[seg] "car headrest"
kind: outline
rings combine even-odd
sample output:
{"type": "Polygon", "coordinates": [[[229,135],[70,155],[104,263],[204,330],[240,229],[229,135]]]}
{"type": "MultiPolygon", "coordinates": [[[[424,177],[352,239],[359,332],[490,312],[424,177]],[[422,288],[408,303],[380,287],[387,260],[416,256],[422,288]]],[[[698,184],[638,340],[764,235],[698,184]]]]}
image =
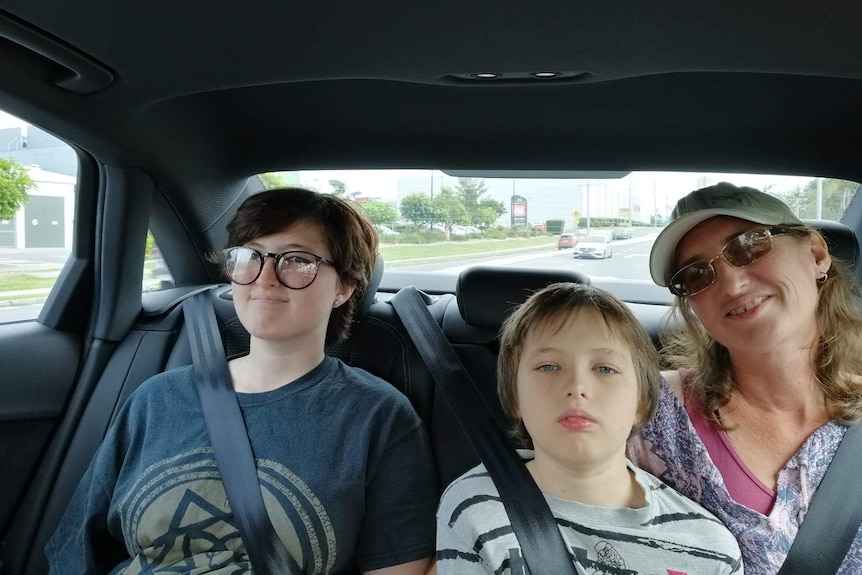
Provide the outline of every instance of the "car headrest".
{"type": "Polygon", "coordinates": [[[354,321],[358,321],[364,317],[371,307],[375,300],[377,292],[384,270],[384,262],[382,254],[378,253],[370,280],[364,297],[357,308],[354,321]]]}
{"type": "Polygon", "coordinates": [[[478,266],[467,268],[461,272],[456,287],[456,296],[460,314],[466,324],[479,328],[497,332],[508,314],[518,305],[524,302],[532,293],[553,283],[561,282],[590,283],[589,277],[573,270],[541,269],[526,269],[478,266]]]}
{"type": "Polygon", "coordinates": [[[855,232],[849,227],[842,223],[828,220],[807,219],[803,221],[821,233],[826,240],[831,255],[839,259],[849,267],[856,274],[856,265],[859,258],[860,248],[855,232]]]}

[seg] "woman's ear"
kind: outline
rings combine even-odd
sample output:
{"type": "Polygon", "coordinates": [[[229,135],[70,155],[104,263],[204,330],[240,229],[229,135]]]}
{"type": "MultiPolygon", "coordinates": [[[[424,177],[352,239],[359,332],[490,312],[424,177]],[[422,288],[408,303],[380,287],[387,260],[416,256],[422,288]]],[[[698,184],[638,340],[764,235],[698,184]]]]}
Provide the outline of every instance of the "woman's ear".
{"type": "Polygon", "coordinates": [[[810,234],[810,238],[811,246],[810,250],[815,264],[818,277],[828,272],[831,267],[831,255],[829,254],[828,247],[824,238],[820,233],[815,232],[810,234]]]}

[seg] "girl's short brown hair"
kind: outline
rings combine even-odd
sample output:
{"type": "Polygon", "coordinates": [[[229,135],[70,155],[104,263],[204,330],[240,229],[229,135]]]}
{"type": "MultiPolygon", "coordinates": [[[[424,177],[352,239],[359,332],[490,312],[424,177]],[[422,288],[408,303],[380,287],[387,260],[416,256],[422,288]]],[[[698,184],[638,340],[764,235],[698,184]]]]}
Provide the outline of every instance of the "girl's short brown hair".
{"type": "MultiPolygon", "coordinates": [[[[341,281],[355,287],[353,294],[344,304],[332,310],[326,333],[326,344],[336,343],[346,338],[358,306],[363,299],[374,269],[378,248],[378,233],[370,221],[352,202],[333,195],[323,194],[302,188],[286,187],[272,189],[250,196],[241,205],[227,226],[228,238],[226,247],[243,245],[258,238],[280,232],[298,223],[310,223],[318,227],[331,255],[333,265],[341,281]]],[[[218,255],[214,258],[223,265],[224,261],[218,255]]]]}

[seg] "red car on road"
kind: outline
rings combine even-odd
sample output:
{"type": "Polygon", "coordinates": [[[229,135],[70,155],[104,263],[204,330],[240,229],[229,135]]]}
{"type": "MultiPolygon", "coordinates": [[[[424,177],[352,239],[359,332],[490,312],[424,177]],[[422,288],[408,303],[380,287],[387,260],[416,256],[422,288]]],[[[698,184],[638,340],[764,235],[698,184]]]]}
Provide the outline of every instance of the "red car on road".
{"type": "Polygon", "coordinates": [[[565,233],[560,235],[558,239],[557,246],[559,250],[570,248],[574,248],[577,244],[579,239],[575,234],[569,233],[565,233]]]}

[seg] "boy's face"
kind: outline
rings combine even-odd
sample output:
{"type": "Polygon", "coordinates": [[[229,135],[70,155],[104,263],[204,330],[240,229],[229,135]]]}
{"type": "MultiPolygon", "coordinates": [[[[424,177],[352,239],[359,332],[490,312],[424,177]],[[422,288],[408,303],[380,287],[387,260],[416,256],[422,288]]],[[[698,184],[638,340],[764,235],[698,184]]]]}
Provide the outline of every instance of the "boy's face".
{"type": "Polygon", "coordinates": [[[617,465],[624,461],[626,441],[636,420],[638,408],[638,382],[631,354],[627,345],[610,333],[598,312],[585,310],[578,312],[556,332],[550,329],[535,329],[527,335],[517,374],[518,412],[534,443],[536,462],[551,462],[577,470],[594,469],[605,464],[617,465]]]}

